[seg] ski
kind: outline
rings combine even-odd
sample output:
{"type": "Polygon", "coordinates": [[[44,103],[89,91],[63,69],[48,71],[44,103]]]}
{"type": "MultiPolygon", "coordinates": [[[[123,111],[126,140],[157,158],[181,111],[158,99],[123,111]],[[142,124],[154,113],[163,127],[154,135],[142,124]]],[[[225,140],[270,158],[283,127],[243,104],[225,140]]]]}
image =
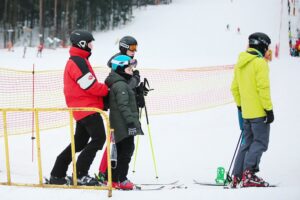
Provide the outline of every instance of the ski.
{"type": "Polygon", "coordinates": [[[178,185],[174,185],[169,188],[170,190],[177,189],[187,189],[188,187],[186,185],[182,184],[178,185]]]}
{"type": "Polygon", "coordinates": [[[222,188],[227,189],[240,189],[255,188],[268,188],[272,187],[270,188],[277,187],[279,186],[276,184],[271,184],[267,186],[257,187],[242,187],[232,188],[229,186],[225,186],[222,188]]]}
{"type": "Polygon", "coordinates": [[[223,184],[213,183],[205,182],[201,182],[196,180],[192,180],[194,181],[194,184],[206,186],[226,186],[223,184]]]}
{"type": "Polygon", "coordinates": [[[139,185],[135,185],[133,191],[156,191],[164,189],[165,187],[164,185],[160,186],[152,187],[143,186],[139,185]]]}
{"type": "MultiPolygon", "coordinates": [[[[196,180],[192,180],[194,181],[194,184],[205,186],[221,186],[225,189],[237,189],[235,188],[231,188],[231,187],[227,185],[214,183],[204,182],[200,182],[196,180]]],[[[267,187],[278,187],[278,184],[270,184],[267,186],[262,187],[262,188],[267,187]]],[[[252,188],[250,187],[237,187],[240,188],[252,188]]]]}
{"type": "Polygon", "coordinates": [[[159,186],[163,186],[174,185],[178,183],[179,181],[180,180],[176,180],[176,181],[168,183],[140,183],[135,185],[142,186],[153,186],[151,185],[155,186],[153,185],[159,186]]]}
{"type": "Polygon", "coordinates": [[[196,180],[192,180],[194,181],[194,185],[195,184],[206,186],[220,186],[224,187],[226,185],[222,184],[213,183],[205,182],[200,182],[196,180]]]}

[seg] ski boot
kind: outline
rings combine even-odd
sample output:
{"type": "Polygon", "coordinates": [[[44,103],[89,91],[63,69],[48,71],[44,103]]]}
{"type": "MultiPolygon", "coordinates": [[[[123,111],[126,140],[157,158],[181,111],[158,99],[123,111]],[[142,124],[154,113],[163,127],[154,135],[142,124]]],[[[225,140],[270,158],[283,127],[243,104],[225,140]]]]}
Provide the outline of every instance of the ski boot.
{"type": "Polygon", "coordinates": [[[240,187],[241,179],[241,178],[237,176],[233,176],[231,179],[233,180],[226,186],[229,188],[236,189],[234,188],[239,188],[240,187]]]}
{"type": "Polygon", "coordinates": [[[132,190],[134,189],[134,185],[131,181],[127,179],[128,180],[126,180],[122,182],[112,182],[112,187],[117,189],[124,190],[132,190]]]}
{"type": "Polygon", "coordinates": [[[255,173],[250,170],[249,171],[248,169],[243,172],[242,180],[241,187],[268,187],[269,185],[270,184],[266,182],[261,178],[255,175],[255,173]]]}

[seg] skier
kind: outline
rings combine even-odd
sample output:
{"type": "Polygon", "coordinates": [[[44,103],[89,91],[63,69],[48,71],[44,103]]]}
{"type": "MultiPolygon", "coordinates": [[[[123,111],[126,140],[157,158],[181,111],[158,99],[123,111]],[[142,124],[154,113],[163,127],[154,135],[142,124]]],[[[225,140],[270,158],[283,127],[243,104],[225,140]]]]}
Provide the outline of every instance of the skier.
{"type": "Polygon", "coordinates": [[[109,86],[110,90],[109,98],[110,110],[109,117],[111,126],[114,130],[114,138],[116,143],[117,155],[117,163],[116,168],[112,169],[112,179],[113,183],[112,186],[118,189],[128,190],[132,190],[134,186],[132,182],[128,180],[127,176],[129,168],[129,164],[134,151],[134,136],[143,134],[140,123],[139,118],[138,109],[135,92],[134,92],[128,82],[132,79],[133,73],[133,69],[136,65],[137,61],[126,55],[118,55],[111,60],[112,65],[112,70],[107,78],[106,77],[105,83],[109,86]]]}
{"type": "MultiPolygon", "coordinates": [[[[138,45],[137,41],[134,37],[130,36],[124,36],[119,42],[119,49],[121,51],[117,53],[110,58],[107,64],[108,68],[112,68],[112,60],[116,57],[120,55],[126,55],[134,59],[135,53],[137,50],[137,45],[138,45]]],[[[142,87],[140,83],[140,75],[139,71],[135,69],[133,72],[133,76],[132,77],[128,82],[129,87],[135,92],[137,104],[139,108],[144,108],[145,104],[144,96],[146,96],[148,91],[147,89],[142,87]]],[[[97,179],[101,182],[105,182],[107,178],[106,174],[107,164],[107,154],[106,150],[103,154],[103,156],[99,167],[99,171],[98,175],[96,174],[97,179]]],[[[104,101],[107,101],[107,97],[106,100],[104,101]]]]}
{"type": "MultiPolygon", "coordinates": [[[[137,51],[137,47],[138,45],[137,41],[134,37],[130,36],[126,36],[122,38],[121,39],[119,42],[119,48],[120,52],[112,56],[109,60],[107,64],[108,68],[112,68],[112,62],[111,64],[112,59],[119,55],[126,55],[134,59],[135,53],[137,51]]],[[[132,79],[130,79],[129,84],[132,89],[136,88],[140,82],[140,74],[138,70],[134,70],[133,73],[132,79]]]]}
{"type": "MultiPolygon", "coordinates": [[[[108,88],[104,83],[99,83],[91,66],[88,60],[91,54],[93,37],[92,34],[86,31],[72,31],[70,38],[72,45],[69,51],[71,56],[66,65],[64,75],[64,91],[67,107],[93,107],[103,109],[103,97],[108,94],[108,88]]],[[[77,111],[72,113],[76,121],[75,140],[75,152],[81,152],[76,163],[77,169],[78,185],[99,185],[98,181],[94,178],[90,177],[88,173],[90,167],[98,150],[102,149],[106,139],[105,130],[102,118],[100,114],[92,111],[77,111]]],[[[70,177],[66,177],[66,174],[68,167],[72,160],[71,155],[71,145],[69,145],[57,158],[51,173],[50,184],[70,184],[70,177]]]]}
{"type": "Polygon", "coordinates": [[[300,38],[296,41],[295,48],[295,53],[296,55],[294,56],[299,56],[300,54],[300,38]]]}
{"type": "Polygon", "coordinates": [[[231,30],[230,29],[230,25],[228,23],[226,26],[227,31],[231,30]]]}
{"type": "Polygon", "coordinates": [[[243,120],[243,131],[244,141],[241,145],[234,164],[233,172],[233,180],[230,186],[234,188],[239,185],[243,187],[263,187],[269,184],[254,174],[259,171],[259,166],[262,154],[268,149],[270,126],[274,119],[273,108],[270,93],[269,68],[268,64],[264,58],[265,53],[266,53],[271,42],[270,38],[265,33],[254,33],[249,36],[249,47],[246,52],[242,52],[234,69],[234,76],[231,87],[232,94],[239,110],[242,114],[243,120]]]}
{"type": "Polygon", "coordinates": [[[28,45],[28,41],[25,37],[23,44],[24,48],[23,49],[23,56],[21,57],[25,58],[27,50],[28,45]]]}
{"type": "Polygon", "coordinates": [[[44,48],[44,44],[42,43],[40,43],[37,48],[37,57],[42,57],[42,52],[44,48]]]}

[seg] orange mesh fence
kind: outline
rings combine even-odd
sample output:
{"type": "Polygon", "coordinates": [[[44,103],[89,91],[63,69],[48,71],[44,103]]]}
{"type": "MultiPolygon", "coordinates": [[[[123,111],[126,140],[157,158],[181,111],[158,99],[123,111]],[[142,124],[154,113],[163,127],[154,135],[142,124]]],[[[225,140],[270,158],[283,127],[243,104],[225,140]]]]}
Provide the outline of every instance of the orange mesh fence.
{"type": "MultiPolygon", "coordinates": [[[[152,69],[141,69],[142,81],[145,76],[154,90],[149,92],[146,98],[146,102],[149,115],[160,114],[165,114],[194,111],[229,103],[233,101],[230,91],[230,85],[232,78],[233,65],[228,66],[224,66],[201,68],[179,69],[168,70],[152,69]]],[[[43,71],[21,71],[5,69],[0,69],[0,104],[2,108],[61,108],[66,107],[63,91],[63,70],[43,71]]],[[[16,134],[32,132],[33,128],[33,114],[28,112],[22,113],[7,113],[8,134],[16,134]]],[[[62,111],[57,113],[44,113],[39,117],[42,130],[60,127],[67,125],[69,121],[68,115],[62,111]]],[[[106,67],[95,67],[95,72],[99,81],[103,82],[107,76],[110,69],[106,67]]],[[[0,116],[0,136],[3,136],[3,116],[0,116]]]]}

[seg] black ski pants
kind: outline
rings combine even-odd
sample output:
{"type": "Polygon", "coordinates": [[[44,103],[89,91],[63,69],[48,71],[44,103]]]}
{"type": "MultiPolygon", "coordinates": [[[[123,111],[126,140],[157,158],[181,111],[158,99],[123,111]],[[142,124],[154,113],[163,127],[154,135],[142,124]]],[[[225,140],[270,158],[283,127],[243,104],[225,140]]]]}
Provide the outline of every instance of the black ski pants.
{"type": "Polygon", "coordinates": [[[112,169],[112,181],[115,182],[122,182],[126,180],[127,180],[127,176],[129,168],[129,164],[135,148],[134,141],[134,136],[130,136],[126,138],[117,143],[116,142],[117,150],[117,165],[115,169],[112,169]]]}
{"type": "MultiPolygon", "coordinates": [[[[78,157],[76,165],[77,169],[77,176],[81,177],[88,174],[89,168],[93,161],[98,150],[102,149],[106,139],[105,130],[102,118],[99,113],[95,113],[84,118],[76,122],[76,127],[74,139],[75,139],[75,152],[81,152],[78,157]],[[89,143],[90,137],[91,139],[89,143]]],[[[69,144],[61,153],[57,158],[51,173],[52,176],[61,177],[65,177],[69,165],[72,161],[71,148],[71,144],[69,144]]]]}

